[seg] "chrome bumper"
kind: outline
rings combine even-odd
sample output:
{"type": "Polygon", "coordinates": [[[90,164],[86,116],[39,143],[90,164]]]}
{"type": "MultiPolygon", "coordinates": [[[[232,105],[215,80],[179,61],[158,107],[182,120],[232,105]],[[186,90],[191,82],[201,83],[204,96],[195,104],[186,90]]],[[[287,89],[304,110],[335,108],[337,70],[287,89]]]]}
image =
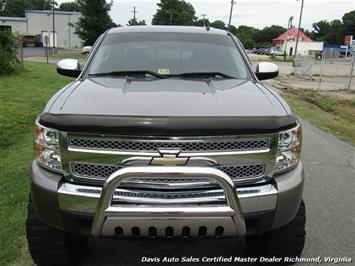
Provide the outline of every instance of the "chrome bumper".
{"type": "MultiPolygon", "coordinates": [[[[30,178],[31,186],[31,195],[37,214],[43,222],[51,226],[61,230],[79,234],[88,232],[91,227],[91,222],[88,225],[87,230],[84,221],[92,221],[90,217],[94,216],[102,190],[101,186],[91,186],[68,183],[64,180],[62,175],[51,172],[41,167],[34,161],[32,165],[32,173],[30,178]],[[64,223],[62,217],[64,214],[69,215],[64,223]],[[83,220],[79,217],[88,217],[83,220]]],[[[274,217],[271,225],[264,228],[257,227],[258,232],[265,232],[266,230],[279,228],[288,223],[295,217],[301,201],[304,181],[304,174],[301,162],[295,169],[274,178],[274,182],[270,184],[262,184],[245,187],[238,187],[236,190],[242,213],[247,220],[247,226],[254,228],[254,225],[248,223],[248,218],[257,216],[263,218],[265,213],[274,213],[274,217]]],[[[208,197],[210,202],[206,205],[211,205],[223,199],[219,196],[208,197]]],[[[113,198],[114,202],[127,201],[118,192],[113,198]]],[[[185,205],[186,202],[175,202],[175,205],[185,205]]],[[[144,205],[149,206],[155,205],[150,203],[144,205]]],[[[199,204],[197,201],[191,204],[199,204]]],[[[128,204],[125,206],[132,206],[132,204],[128,204]]],[[[134,221],[138,222],[141,220],[137,219],[134,221]]],[[[131,200],[135,201],[135,197],[131,200]]]]}
{"type": "MultiPolygon", "coordinates": [[[[62,183],[58,191],[59,203],[60,209],[64,211],[81,213],[94,214],[103,188],[90,186],[67,183],[62,183]]],[[[241,208],[243,214],[275,210],[277,202],[278,192],[274,185],[270,184],[238,188],[236,190],[241,208]]],[[[207,195],[211,192],[218,194],[223,193],[223,190],[219,189],[215,189],[202,192],[207,194],[205,197],[185,199],[179,199],[165,200],[165,205],[172,204],[200,204],[201,202],[214,204],[226,201],[225,200],[225,196],[216,195],[211,197],[207,195]]],[[[139,197],[126,197],[119,194],[130,193],[136,190],[126,189],[116,189],[112,200],[117,202],[121,201],[135,203],[139,202],[143,199],[139,197]]],[[[162,204],[164,201],[153,199],[149,200],[145,199],[143,204],[148,202],[152,204],[162,204]]]]}
{"type": "Polygon", "coordinates": [[[132,236],[197,236],[201,235],[206,236],[244,236],[246,232],[245,222],[242,214],[234,184],[231,178],[220,170],[201,167],[129,167],[117,171],[108,178],[103,187],[100,198],[98,202],[92,228],[92,235],[97,236],[127,235],[132,236]],[[164,205],[146,206],[127,206],[112,203],[112,199],[115,193],[115,190],[121,182],[134,176],[147,177],[159,176],[163,175],[168,178],[185,177],[206,178],[217,182],[222,188],[225,193],[227,204],[218,206],[168,206],[164,205]]]}

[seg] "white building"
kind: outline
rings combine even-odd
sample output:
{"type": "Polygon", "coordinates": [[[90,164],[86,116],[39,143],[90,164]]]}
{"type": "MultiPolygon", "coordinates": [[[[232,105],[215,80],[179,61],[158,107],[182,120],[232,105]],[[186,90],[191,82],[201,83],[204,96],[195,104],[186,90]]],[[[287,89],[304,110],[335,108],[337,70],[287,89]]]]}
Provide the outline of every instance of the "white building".
{"type": "Polygon", "coordinates": [[[313,55],[318,52],[323,51],[324,42],[314,42],[311,38],[301,31],[295,28],[290,28],[284,33],[272,40],[273,46],[277,47],[291,56],[295,55],[296,40],[299,39],[297,50],[297,55],[307,56],[309,55],[313,55]]]}
{"type": "MultiPolygon", "coordinates": [[[[53,40],[53,14],[51,10],[27,10],[25,13],[25,17],[0,17],[0,28],[8,28],[13,32],[22,35],[30,34],[34,35],[41,34],[42,42],[45,43],[44,36],[50,35],[53,40]]],[[[82,40],[75,33],[75,25],[81,15],[79,12],[75,12],[55,11],[55,37],[56,47],[65,48],[82,47],[82,40]]]]}
{"type": "MultiPolygon", "coordinates": [[[[313,41],[311,42],[299,41],[297,51],[297,55],[305,56],[309,56],[313,55],[317,52],[323,51],[324,42],[319,42],[313,41]]],[[[295,55],[296,40],[291,40],[289,41],[285,41],[282,47],[281,46],[282,51],[287,51],[285,52],[289,55],[295,55]]]]}

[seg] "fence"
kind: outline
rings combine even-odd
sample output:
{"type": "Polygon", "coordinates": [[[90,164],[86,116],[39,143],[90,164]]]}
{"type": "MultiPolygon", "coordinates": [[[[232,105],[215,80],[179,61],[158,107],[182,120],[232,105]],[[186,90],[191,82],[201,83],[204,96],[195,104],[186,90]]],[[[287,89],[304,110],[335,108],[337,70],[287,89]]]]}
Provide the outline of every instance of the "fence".
{"type": "Polygon", "coordinates": [[[18,50],[17,56],[19,61],[22,63],[23,63],[24,57],[23,45],[22,42],[18,42],[17,48],[18,50]]]}
{"type": "Polygon", "coordinates": [[[328,58],[324,55],[318,58],[304,57],[297,57],[295,61],[294,72],[294,76],[302,78],[312,80],[316,83],[319,90],[342,90],[355,89],[355,78],[354,74],[352,70],[352,58],[328,58]]]}

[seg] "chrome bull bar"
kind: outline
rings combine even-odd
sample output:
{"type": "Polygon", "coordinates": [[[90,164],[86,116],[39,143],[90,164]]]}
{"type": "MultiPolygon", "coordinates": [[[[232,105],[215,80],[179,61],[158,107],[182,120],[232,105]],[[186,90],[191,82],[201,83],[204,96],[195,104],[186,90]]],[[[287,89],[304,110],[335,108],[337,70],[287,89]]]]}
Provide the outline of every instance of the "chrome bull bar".
{"type": "Polygon", "coordinates": [[[246,232],[246,228],[235,186],[231,178],[226,174],[218,169],[203,167],[181,167],[152,166],[148,167],[127,167],[119,170],[114,173],[108,178],[103,187],[92,226],[91,232],[93,236],[113,236],[117,235],[124,236],[221,236],[244,236],[246,232]],[[155,177],[162,175],[167,178],[185,177],[183,178],[206,178],[216,181],[221,187],[225,194],[227,205],[201,206],[187,206],[147,205],[139,206],[112,204],[112,199],[116,189],[122,181],[131,177],[155,177]]]}

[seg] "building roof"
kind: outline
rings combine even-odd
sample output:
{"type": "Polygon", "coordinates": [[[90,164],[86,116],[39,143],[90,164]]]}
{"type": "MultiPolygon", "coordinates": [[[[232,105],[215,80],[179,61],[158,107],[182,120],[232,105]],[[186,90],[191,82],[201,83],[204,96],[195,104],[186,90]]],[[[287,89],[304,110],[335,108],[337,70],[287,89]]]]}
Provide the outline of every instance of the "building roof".
{"type": "MultiPolygon", "coordinates": [[[[55,10],[55,15],[81,15],[81,13],[80,12],[64,11],[55,10]]],[[[25,10],[25,13],[38,13],[47,14],[51,14],[54,12],[51,10],[25,10]]]]}
{"type": "Polygon", "coordinates": [[[13,21],[26,22],[27,19],[23,17],[8,17],[0,16],[0,21],[13,21]]]}
{"type": "MultiPolygon", "coordinates": [[[[0,16],[0,21],[11,21],[26,22],[27,20],[27,16],[25,17],[10,17],[0,16]]],[[[51,10],[27,10],[26,9],[25,14],[32,13],[48,14],[52,14],[54,12],[51,10]]],[[[79,12],[59,11],[55,10],[55,15],[81,15],[81,13],[79,12]]]]}
{"type": "Polygon", "coordinates": [[[290,29],[273,40],[273,44],[283,43],[284,41],[291,40],[295,40],[297,39],[298,31],[299,33],[299,39],[305,42],[309,42],[313,41],[313,40],[301,31],[295,28],[290,28],[290,29]]]}
{"type": "Polygon", "coordinates": [[[108,32],[111,33],[136,32],[166,32],[187,33],[198,33],[211,34],[226,35],[229,33],[225,30],[222,30],[211,27],[208,31],[205,27],[187,26],[128,26],[126,27],[121,27],[113,28],[108,32]]]}

